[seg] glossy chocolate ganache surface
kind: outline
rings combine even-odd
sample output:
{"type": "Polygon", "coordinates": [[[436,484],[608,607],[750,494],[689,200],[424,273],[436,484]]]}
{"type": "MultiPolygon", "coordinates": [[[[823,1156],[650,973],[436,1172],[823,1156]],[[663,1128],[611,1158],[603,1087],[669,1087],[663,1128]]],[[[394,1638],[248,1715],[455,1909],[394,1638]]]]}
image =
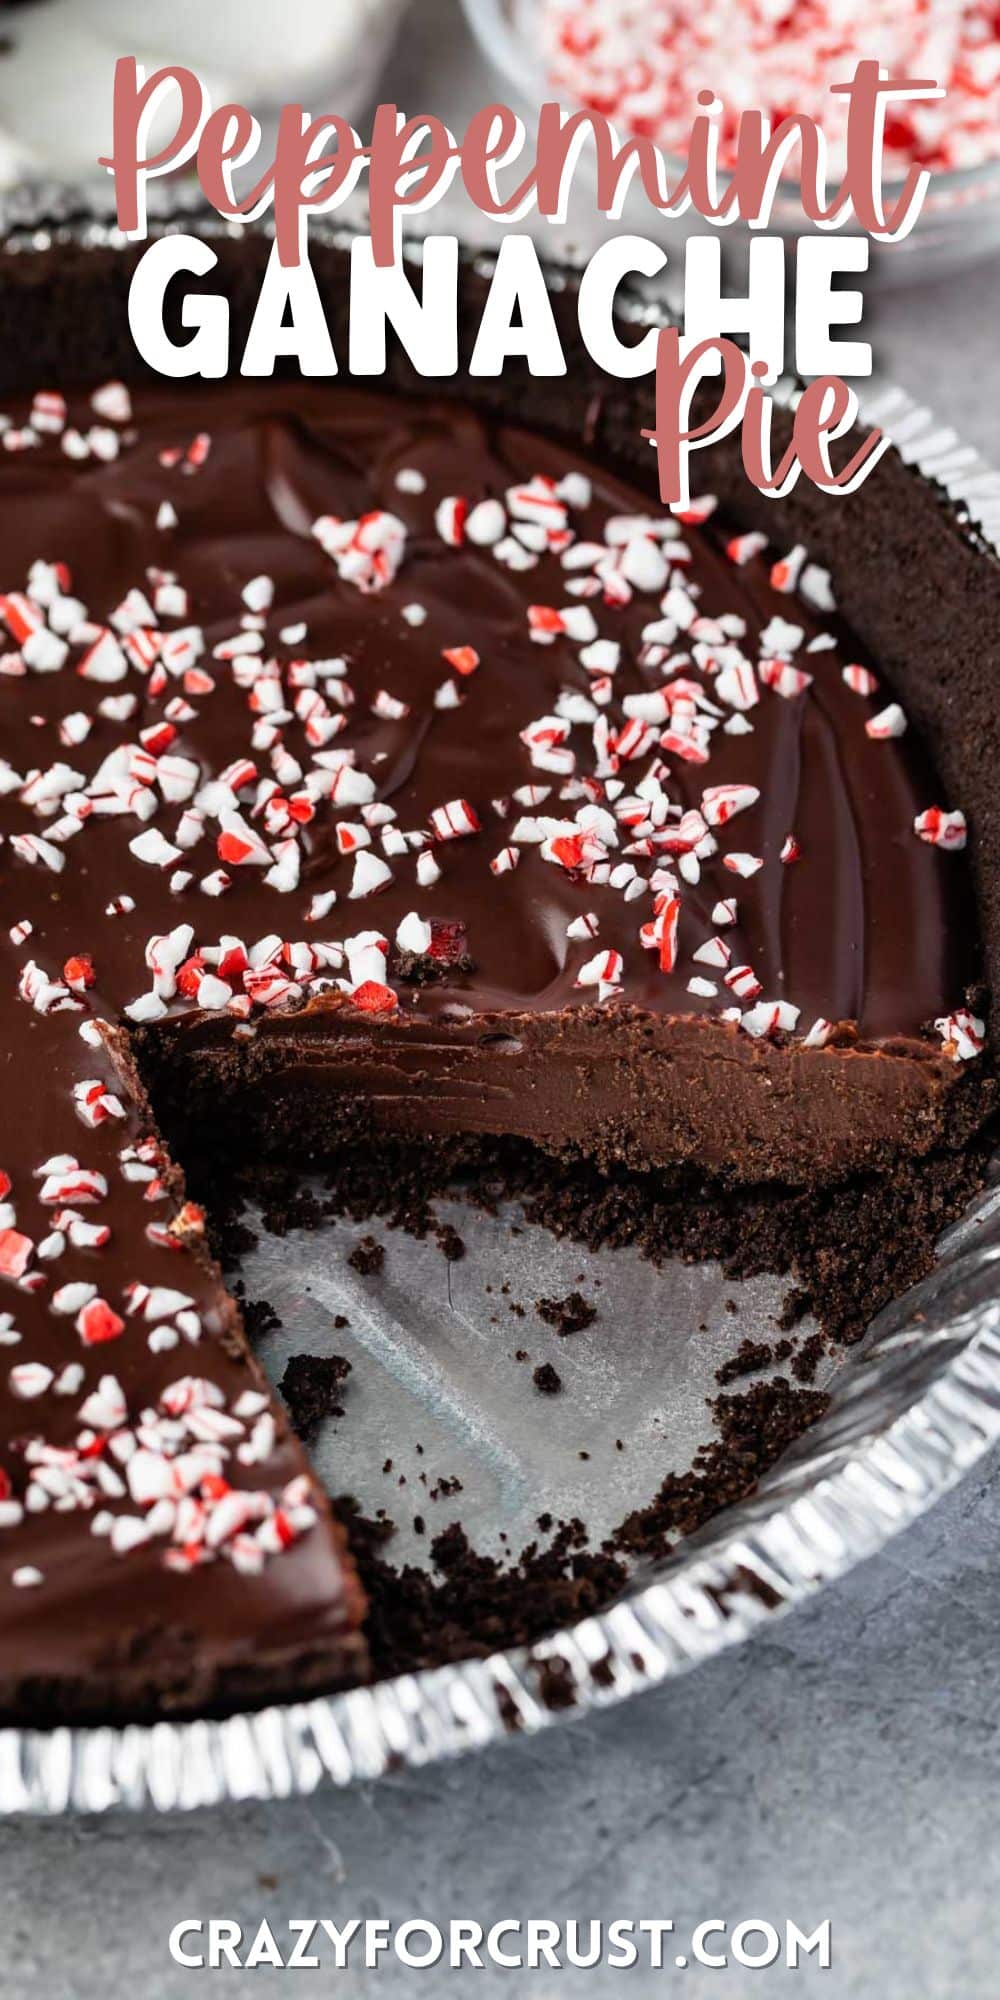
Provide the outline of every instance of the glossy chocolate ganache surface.
{"type": "MultiPolygon", "coordinates": [[[[683,1157],[748,1178],[843,1170],[891,1147],[930,1144],[971,1036],[951,1024],[978,966],[967,873],[928,758],[885,685],[832,615],[828,579],[803,553],[671,517],[557,445],[461,408],[320,387],[271,385],[143,395],[132,415],[78,460],[60,435],[4,461],[5,564],[11,590],[23,589],[38,559],[66,564],[78,615],[55,610],[65,636],[28,638],[29,678],[0,685],[6,756],[18,777],[43,769],[34,790],[15,786],[1,808],[12,833],[57,834],[59,877],[25,847],[10,855],[26,918],[45,909],[47,966],[90,950],[98,1005],[205,1052],[242,1052],[262,1093],[280,1068],[285,1097],[343,1056],[355,1090],[376,1042],[369,1106],[376,1123],[421,1129],[509,1130],[657,1162],[683,1157]],[[902,1045],[923,1067],[886,1066],[881,1052],[902,1045]],[[59,707],[72,704],[69,742],[59,741],[59,707]]],[[[71,433],[87,437],[95,414],[70,412],[71,433]]]]}
{"type": "Polygon", "coordinates": [[[105,389],[12,410],[0,457],[0,882],[0,1047],[4,1103],[0,1185],[0,1543],[2,1696],[42,1707],[67,1676],[66,1629],[78,1633],[76,1712],[100,1711],[99,1674],[114,1675],[125,1706],[235,1699],[294,1667],[297,1686],[357,1673],[360,1603],[327,1508],[251,1360],[202,1244],[202,1222],[157,1140],[132,1055],[200,1108],[245,1103],[258,1139],[280,1107],[284,1150],[311,1149],[318,1100],[402,1133],[507,1133],[641,1167],[687,1161],[735,1179],[824,1177],[960,1138],[983,1029],[965,997],[980,968],[962,822],[881,674],[837,622],[828,577],[807,556],[717,524],[708,498],[680,522],[565,447],[460,406],[304,385],[229,385],[195,392],[105,389]]]}
{"type": "MultiPolygon", "coordinates": [[[[483,424],[472,411],[299,385],[142,396],[114,460],[73,462],[56,439],[3,463],[4,574],[9,591],[23,589],[38,558],[68,564],[80,617],[112,632],[90,666],[73,643],[60,670],[2,684],[4,754],[16,771],[64,767],[32,796],[48,814],[72,771],[70,818],[96,772],[111,791],[128,767],[120,746],[150,738],[134,782],[156,807],[148,849],[135,854],[133,815],[104,818],[99,798],[59,881],[57,949],[81,949],[80,915],[97,924],[98,991],[117,1012],[150,987],[143,956],[150,937],[189,922],[195,951],[237,933],[250,947],[272,932],[326,943],[375,929],[390,941],[406,915],[461,929],[460,969],[414,995],[384,967],[408,1012],[586,1007],[599,997],[588,963],[605,951],[622,957],[605,982],[624,1001],[664,1015],[748,1013],[748,990],[726,976],[747,964],[766,999],[798,1010],[789,1032],[803,1037],[819,1019],[854,1022],[865,1045],[919,1035],[958,1004],[978,963],[965,864],[914,834],[915,817],[941,801],[930,759],[854,641],[788,581],[825,605],[828,582],[805,558],[650,513],[643,497],[539,437],[483,424]],[[677,906],[674,953],[644,937],[659,898],[677,906]],[[136,908],[108,920],[94,878],[108,866],[136,908]],[[253,849],[241,863],[234,847],[217,846],[236,816],[252,829],[253,849]],[[94,725],[80,743],[58,740],[67,703],[94,725]],[[171,852],[185,804],[202,811],[171,852]]],[[[47,830],[16,789],[3,802],[6,831],[47,830]]],[[[199,998],[189,983],[165,1000],[171,1014],[191,1010],[199,998]]],[[[17,885],[50,903],[43,871],[17,885]]]]}

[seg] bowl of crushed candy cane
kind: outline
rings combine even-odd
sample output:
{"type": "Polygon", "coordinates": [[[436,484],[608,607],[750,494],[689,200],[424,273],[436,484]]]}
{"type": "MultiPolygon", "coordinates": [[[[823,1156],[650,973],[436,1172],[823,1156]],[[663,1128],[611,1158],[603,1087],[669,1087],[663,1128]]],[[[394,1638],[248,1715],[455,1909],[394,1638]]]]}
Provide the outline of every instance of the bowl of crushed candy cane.
{"type": "MultiPolygon", "coordinates": [[[[885,122],[885,203],[891,205],[912,166],[928,169],[930,182],[916,226],[898,244],[873,249],[872,270],[880,281],[921,283],[990,255],[1000,242],[1000,27],[996,10],[984,0],[931,0],[927,7],[900,7],[895,0],[821,0],[806,8],[788,0],[548,0],[463,0],[469,23],[484,53],[527,107],[552,98],[608,116],[622,141],[637,135],[653,140],[679,178],[700,91],[710,90],[720,99],[719,162],[722,173],[732,165],[742,111],[762,109],[773,121],[797,112],[816,118],[827,137],[831,178],[842,164],[846,108],[830,87],[850,79],[859,60],[876,58],[889,74],[936,80],[943,96],[891,105],[885,122]]],[[[776,195],[770,227],[786,237],[801,234],[804,220],[791,177],[776,195]]],[[[637,227],[653,213],[633,190],[625,209],[637,227]]],[[[691,223],[659,221],[666,236],[686,235],[691,223]]]]}

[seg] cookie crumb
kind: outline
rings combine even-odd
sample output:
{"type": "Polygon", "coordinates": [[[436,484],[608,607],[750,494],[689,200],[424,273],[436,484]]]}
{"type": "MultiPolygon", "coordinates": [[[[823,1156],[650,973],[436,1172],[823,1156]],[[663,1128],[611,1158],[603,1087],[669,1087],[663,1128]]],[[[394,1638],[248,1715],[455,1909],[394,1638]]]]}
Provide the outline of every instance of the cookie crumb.
{"type": "Polygon", "coordinates": [[[597,1317],[597,1310],[578,1290],[574,1290],[561,1299],[545,1298],[536,1300],[535,1309],[541,1319],[552,1326],[560,1336],[568,1336],[588,1328],[597,1317]]]}
{"type": "Polygon", "coordinates": [[[324,1418],[343,1416],[343,1410],[340,1395],[347,1377],[351,1371],[351,1364],[343,1355],[317,1356],[300,1354],[290,1357],[278,1387],[288,1410],[292,1427],[299,1437],[307,1440],[311,1438],[324,1418]]]}
{"type": "Polygon", "coordinates": [[[375,1275],[382,1270],[385,1257],[385,1249],[372,1235],[366,1235],[348,1256],[347,1263],[363,1276],[375,1275]]]}
{"type": "Polygon", "coordinates": [[[553,1366],[547,1362],[539,1365],[533,1372],[532,1380],[537,1390],[546,1395],[553,1395],[559,1393],[562,1387],[561,1378],[553,1366]]]}

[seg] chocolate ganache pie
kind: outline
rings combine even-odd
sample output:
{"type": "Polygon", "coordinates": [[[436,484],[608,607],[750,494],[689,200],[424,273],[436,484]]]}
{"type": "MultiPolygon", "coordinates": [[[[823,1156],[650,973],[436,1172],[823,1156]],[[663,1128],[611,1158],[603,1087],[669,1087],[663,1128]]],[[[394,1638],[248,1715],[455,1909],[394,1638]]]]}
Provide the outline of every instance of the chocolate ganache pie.
{"type": "MultiPolygon", "coordinates": [[[[425,1144],[518,1144],[555,1171],[687,1177],[692,1205],[891,1180],[962,1155],[993,1103],[986,994],[1000,939],[989,883],[996,858],[994,671],[1000,644],[1000,584],[994,559],[894,456],[847,502],[798,493],[774,505],[749,492],[728,444],[708,459],[705,494],[679,519],[660,508],[636,394],[598,377],[566,326],[567,382],[420,383],[398,353],[378,387],[290,380],[166,386],[144,375],[129,345],[124,307],[132,253],[67,248],[6,258],[0,296],[5,422],[0,439],[0,1344],[0,1703],[6,1719],[88,1719],[186,1712],[347,1683],[365,1676],[364,1600],[338,1523],[250,1350],[183,1178],[187,1145],[307,1164],[425,1144]]],[[[226,243],[211,283],[248,314],[266,245],[226,243]]],[[[335,326],[344,260],[333,248],[314,255],[335,326]]],[[[463,276],[471,323],[481,280],[463,276]]]]}

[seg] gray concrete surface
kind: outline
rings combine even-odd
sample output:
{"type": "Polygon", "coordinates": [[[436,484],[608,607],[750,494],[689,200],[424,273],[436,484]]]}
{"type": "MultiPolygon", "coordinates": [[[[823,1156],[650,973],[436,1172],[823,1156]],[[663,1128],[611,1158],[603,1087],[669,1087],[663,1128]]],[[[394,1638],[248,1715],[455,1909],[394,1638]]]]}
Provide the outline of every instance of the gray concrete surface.
{"type": "MultiPolygon", "coordinates": [[[[291,1916],[478,1917],[673,1917],[679,1940],[703,1917],[833,1920],[834,1964],[828,1973],[667,1971],[634,1979],[631,1992],[748,1995],[773,1987],[845,2000],[988,2000],[1000,1987],[997,1857],[1000,1828],[1000,1563],[1000,1465],[995,1460],[890,1549],[750,1647],[623,1709],[451,1767],[280,1807],[213,1812],[174,1822],[152,1818],[9,1825],[0,1829],[0,1996],[92,2000],[133,1992],[174,2000],[197,1990],[207,1975],[170,1965],[168,1929],[186,1913],[283,1924],[291,1916]]],[[[937,289],[887,293],[868,317],[882,367],[1000,461],[999,273],[994,265],[937,289]]],[[[421,0],[387,83],[401,101],[454,114],[494,92],[470,54],[450,0],[421,0]]],[[[449,1974],[388,1969],[376,1974],[313,1974],[304,1991],[437,1995],[449,1974]]],[[[560,1975],[453,1973],[463,1992],[549,1993],[560,1975]]],[[[258,1970],[247,1990],[262,2000],[295,1989],[288,1974],[258,1970]]],[[[603,1994],[610,1974],[561,1974],[603,1994]]]]}
{"type": "MultiPolygon", "coordinates": [[[[183,1820],[136,1818],[10,1826],[0,1833],[3,1995],[85,2000],[142,1991],[158,2000],[183,2000],[210,1976],[170,1965],[166,1936],[183,1915],[236,1917],[251,1933],[264,1915],[275,1928],[298,1916],[469,1917],[673,1917],[679,1941],[704,1917],[833,1920],[834,1965],[828,1973],[670,1971],[634,1979],[629,1992],[749,1996],[775,1990],[849,2000],[986,2000],[997,1992],[996,1848],[1000,1790],[997,1647],[1000,1624],[1000,1465],[971,1480],[893,1547],[753,1645],[627,1707],[452,1766],[286,1806],[215,1811],[183,1820]]],[[[387,1968],[378,1974],[304,1975],[306,1990],[437,1996],[449,1975],[387,1968]]],[[[587,1980],[594,1995],[612,1990],[611,1974],[516,1975],[463,1973],[461,1992],[531,1996],[587,1980]]],[[[289,1972],[228,1974],[258,2000],[297,1989],[289,1972]]]]}

